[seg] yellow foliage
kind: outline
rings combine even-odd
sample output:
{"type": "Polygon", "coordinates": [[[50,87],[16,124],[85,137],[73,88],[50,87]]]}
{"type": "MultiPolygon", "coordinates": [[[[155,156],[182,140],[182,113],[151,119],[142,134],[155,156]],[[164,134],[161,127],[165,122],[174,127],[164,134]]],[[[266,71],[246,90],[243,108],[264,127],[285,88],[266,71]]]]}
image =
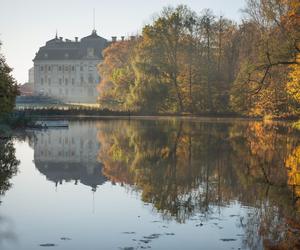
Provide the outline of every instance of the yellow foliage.
{"type": "Polygon", "coordinates": [[[287,87],[287,92],[290,96],[292,99],[298,103],[300,103],[300,65],[296,65],[298,64],[290,66],[291,70],[289,74],[289,81],[287,84],[286,89],[287,87]]]}
{"type": "MultiPolygon", "coordinates": [[[[286,166],[288,169],[288,173],[287,171],[288,177],[288,184],[291,185],[300,185],[300,147],[299,145],[287,159],[286,162],[286,166]]],[[[300,196],[300,191],[298,195],[300,196]]]]}

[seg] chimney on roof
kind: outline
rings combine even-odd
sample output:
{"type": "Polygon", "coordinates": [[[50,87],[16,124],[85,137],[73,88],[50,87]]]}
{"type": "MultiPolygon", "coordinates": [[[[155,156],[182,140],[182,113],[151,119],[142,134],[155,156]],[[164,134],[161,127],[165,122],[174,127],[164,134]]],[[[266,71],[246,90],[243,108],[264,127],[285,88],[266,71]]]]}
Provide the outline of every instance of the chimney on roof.
{"type": "Polygon", "coordinates": [[[135,39],[135,36],[130,36],[130,39],[133,40],[135,39]]]}
{"type": "Polygon", "coordinates": [[[78,42],[78,37],[75,37],[75,42],[78,42]]]}
{"type": "Polygon", "coordinates": [[[115,36],[110,37],[112,38],[112,42],[116,42],[117,41],[117,37],[115,36]]]}
{"type": "Polygon", "coordinates": [[[121,36],[121,40],[124,41],[125,37],[126,36],[121,36]]]}
{"type": "Polygon", "coordinates": [[[63,37],[59,37],[59,38],[62,42],[63,38],[63,37]]]}

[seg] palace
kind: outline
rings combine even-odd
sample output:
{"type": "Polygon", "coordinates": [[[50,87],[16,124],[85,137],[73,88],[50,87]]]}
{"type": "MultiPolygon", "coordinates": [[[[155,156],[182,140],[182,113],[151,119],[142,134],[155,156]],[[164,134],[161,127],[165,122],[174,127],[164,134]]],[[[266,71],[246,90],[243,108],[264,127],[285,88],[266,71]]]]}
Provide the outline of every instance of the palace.
{"type": "Polygon", "coordinates": [[[108,41],[104,38],[98,36],[96,30],[93,30],[91,35],[85,37],[80,40],[76,36],[74,41],[67,39],[63,40],[63,38],[56,35],[54,39],[47,41],[45,46],[41,47],[33,60],[34,64],[34,78],[33,91],[35,95],[48,96],[66,103],[96,103],[97,99],[98,93],[96,88],[100,81],[100,77],[98,72],[97,65],[103,61],[102,53],[103,49],[108,45],[108,41]]]}

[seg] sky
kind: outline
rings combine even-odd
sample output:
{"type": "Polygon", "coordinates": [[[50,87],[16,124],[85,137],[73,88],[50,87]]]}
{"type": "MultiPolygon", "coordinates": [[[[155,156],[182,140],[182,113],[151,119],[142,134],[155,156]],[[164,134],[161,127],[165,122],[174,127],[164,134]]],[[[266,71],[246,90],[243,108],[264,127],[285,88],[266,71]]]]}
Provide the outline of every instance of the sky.
{"type": "Polygon", "coordinates": [[[25,0],[0,0],[1,11],[0,12],[0,40],[2,44],[0,53],[4,55],[9,66],[13,68],[13,75],[20,85],[24,83],[28,80],[28,69],[33,66],[32,60],[39,48],[44,45],[46,41],[54,38],[57,29],[58,35],[73,40],[77,36],[81,38],[90,34],[93,28],[93,9],[95,9],[95,27],[99,35],[108,39],[112,36],[127,36],[138,33],[146,23],[151,22],[153,16],[161,11],[163,7],[171,5],[185,4],[198,13],[207,8],[212,9],[215,15],[221,15],[234,20],[239,21],[242,15],[240,10],[244,7],[245,0],[25,0]]]}

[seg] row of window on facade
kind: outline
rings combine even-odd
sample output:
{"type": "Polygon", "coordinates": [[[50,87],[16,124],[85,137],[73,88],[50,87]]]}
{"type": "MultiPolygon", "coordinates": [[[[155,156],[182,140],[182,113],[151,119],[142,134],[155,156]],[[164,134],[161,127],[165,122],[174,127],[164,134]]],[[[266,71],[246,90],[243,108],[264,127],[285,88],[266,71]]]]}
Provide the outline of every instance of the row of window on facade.
{"type": "MultiPolygon", "coordinates": [[[[76,70],[76,65],[61,65],[57,66],[51,65],[41,65],[40,67],[40,71],[53,71],[56,67],[58,71],[71,71],[75,72],[76,70]]],[[[88,68],[89,71],[91,71],[95,70],[95,66],[91,65],[89,65],[88,68]]],[[[86,64],[85,66],[81,65],[77,65],[78,68],[79,66],[80,71],[83,71],[86,66],[87,68],[86,64]]]]}
{"type": "MultiPolygon", "coordinates": [[[[84,155],[84,159],[85,161],[87,160],[91,161],[95,160],[95,156],[91,154],[87,155],[86,154],[83,150],[78,151],[80,152],[70,151],[58,151],[57,154],[52,152],[53,151],[45,150],[40,150],[39,155],[35,156],[37,159],[43,157],[55,157],[60,156],[64,157],[77,156],[75,159],[75,161],[77,157],[78,159],[78,155],[81,159],[84,155]]],[[[73,159],[74,161],[74,158],[73,159]]]]}
{"type": "MultiPolygon", "coordinates": [[[[97,146],[97,143],[94,143],[90,140],[86,140],[84,141],[81,137],[80,139],[80,148],[87,147],[88,149],[92,149],[94,147],[92,146],[97,146]]],[[[75,140],[74,137],[70,138],[66,137],[65,138],[59,137],[58,140],[59,144],[75,144],[75,140]]],[[[41,140],[41,144],[51,144],[51,139],[49,136],[48,141],[42,137],[41,140]]]]}
{"type": "MultiPolygon", "coordinates": [[[[75,144],[75,138],[72,136],[66,136],[60,135],[58,138],[59,145],[60,144],[75,144]]],[[[80,137],[79,143],[80,141],[80,145],[81,149],[85,144],[85,146],[88,145],[88,148],[91,149],[93,145],[95,146],[99,146],[98,142],[94,143],[93,144],[92,140],[81,138],[80,137]]],[[[41,134],[41,136],[39,140],[41,143],[42,144],[51,144],[51,135],[49,134],[41,134]]],[[[76,141],[78,141],[78,138],[76,138],[76,141]]]]}
{"type": "MultiPolygon", "coordinates": [[[[88,78],[88,83],[100,83],[100,76],[98,79],[94,80],[94,77],[90,75],[88,78]]],[[[61,85],[63,84],[63,79],[61,78],[60,77],[58,82],[60,86],[61,85]]],[[[68,85],[69,81],[69,79],[67,78],[64,79],[64,84],[67,85],[68,85]]],[[[80,81],[81,84],[84,83],[84,79],[85,80],[83,76],[81,76],[80,81]]],[[[51,85],[52,81],[51,82],[51,78],[48,78],[48,82],[47,80],[48,85],[51,85]]],[[[73,85],[75,84],[75,80],[73,77],[71,80],[71,84],[73,85]]],[[[44,78],[43,79],[42,77],[40,82],[42,86],[44,83],[44,78]]]]}
{"type": "MultiPolygon", "coordinates": [[[[75,156],[75,152],[74,151],[68,152],[70,151],[62,152],[60,151],[56,154],[59,156],[75,156]]],[[[45,154],[43,150],[41,150],[40,153],[41,156],[47,156],[45,157],[50,156],[50,157],[52,156],[52,152],[50,151],[45,151],[45,154]]]]}

